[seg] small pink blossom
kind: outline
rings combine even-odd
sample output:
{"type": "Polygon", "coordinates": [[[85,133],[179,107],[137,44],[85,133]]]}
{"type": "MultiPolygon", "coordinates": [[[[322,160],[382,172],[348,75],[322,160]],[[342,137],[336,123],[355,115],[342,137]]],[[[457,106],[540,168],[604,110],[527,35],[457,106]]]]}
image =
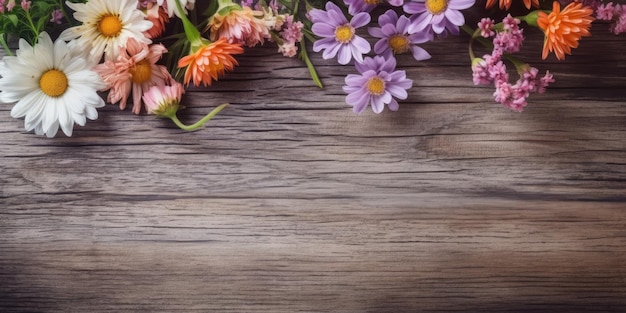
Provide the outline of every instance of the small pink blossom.
{"type": "Polygon", "coordinates": [[[494,28],[495,24],[493,20],[489,18],[482,18],[480,22],[478,24],[478,28],[479,28],[481,32],[481,36],[485,38],[488,38],[495,35],[494,28]]]}
{"type": "Polygon", "coordinates": [[[175,114],[178,109],[184,90],[183,84],[173,81],[172,85],[154,86],[147,90],[143,95],[143,100],[148,113],[163,117],[169,117],[170,114],[175,114]]]}
{"type": "Polygon", "coordinates": [[[294,57],[297,53],[298,49],[294,42],[286,42],[281,45],[278,45],[278,52],[282,53],[284,56],[289,57],[294,57]]]}
{"type": "Polygon", "coordinates": [[[9,0],[7,6],[6,4],[7,11],[11,12],[16,5],[15,0],[9,0]]]}
{"type": "Polygon", "coordinates": [[[492,40],[495,48],[500,49],[504,52],[509,53],[515,53],[520,51],[522,44],[524,40],[523,33],[523,29],[519,28],[520,20],[513,18],[509,13],[503,20],[503,30],[497,33],[496,37],[492,40]]]}
{"type": "Polygon", "coordinates": [[[599,5],[596,11],[596,16],[599,20],[603,20],[611,22],[610,29],[611,32],[617,35],[621,33],[626,32],[626,5],[620,4],[615,4],[612,2],[607,2],[609,3],[599,5]]]}
{"type": "Polygon", "coordinates": [[[62,20],[64,16],[61,10],[60,9],[56,9],[51,13],[51,17],[50,22],[57,24],[62,24],[62,20]]]}
{"type": "Polygon", "coordinates": [[[293,15],[288,15],[285,19],[283,29],[280,33],[281,36],[285,41],[293,43],[301,41],[303,36],[302,30],[304,26],[303,22],[297,21],[293,21],[293,15]]]}
{"type": "Polygon", "coordinates": [[[29,11],[32,3],[31,1],[22,0],[21,2],[21,6],[24,11],[29,11]]]}

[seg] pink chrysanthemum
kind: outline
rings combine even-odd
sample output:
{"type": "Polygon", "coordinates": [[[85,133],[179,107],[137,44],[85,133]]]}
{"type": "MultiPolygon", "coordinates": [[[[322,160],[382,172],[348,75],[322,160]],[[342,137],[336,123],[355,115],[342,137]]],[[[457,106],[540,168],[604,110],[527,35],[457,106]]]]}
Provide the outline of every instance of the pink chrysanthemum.
{"type": "Polygon", "coordinates": [[[141,98],[144,92],[153,86],[162,86],[169,83],[172,79],[165,66],[155,64],[167,50],[162,44],[156,44],[149,46],[147,44],[131,39],[127,44],[127,49],[120,49],[119,56],[116,60],[108,60],[101,64],[97,65],[95,69],[102,77],[110,89],[108,96],[108,102],[114,104],[118,102],[121,110],[125,109],[129,97],[132,91],[133,99],[133,113],[139,114],[141,110],[141,98]]]}

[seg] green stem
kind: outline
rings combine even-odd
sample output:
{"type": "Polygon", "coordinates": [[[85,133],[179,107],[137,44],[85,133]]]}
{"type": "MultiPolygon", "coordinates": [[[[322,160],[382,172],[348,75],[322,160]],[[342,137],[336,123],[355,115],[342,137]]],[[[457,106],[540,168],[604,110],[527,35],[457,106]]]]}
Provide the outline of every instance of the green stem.
{"type": "Polygon", "coordinates": [[[224,103],[214,109],[208,114],[197,122],[191,125],[186,125],[181,122],[175,114],[169,117],[178,127],[185,131],[192,131],[196,130],[201,127],[207,122],[212,119],[215,115],[225,108],[228,104],[229,103],[224,103]]]}
{"type": "Polygon", "coordinates": [[[31,16],[29,11],[28,10],[24,10],[26,18],[27,18],[29,27],[30,27],[33,32],[34,38],[32,43],[33,45],[37,43],[39,35],[39,31],[37,27],[34,24],[31,16]]]}
{"type": "Polygon", "coordinates": [[[59,0],[57,3],[59,7],[59,8],[66,19],[67,20],[70,27],[74,25],[73,24],[72,21],[70,17],[67,13],[67,11],[66,11],[62,0],[59,0]]]}
{"type": "Polygon", "coordinates": [[[299,43],[300,49],[300,58],[304,61],[308,68],[310,73],[311,77],[316,85],[320,88],[323,88],[323,85],[317,73],[313,64],[310,59],[306,50],[306,39],[304,39],[299,43]]]}
{"type": "Polygon", "coordinates": [[[14,55],[11,49],[9,48],[7,43],[5,39],[5,34],[0,34],[0,43],[2,46],[2,47],[6,53],[6,54],[10,56],[14,56],[14,55]]]}
{"type": "Polygon", "coordinates": [[[175,2],[179,13],[181,18],[187,39],[191,42],[192,46],[199,44],[201,44],[201,35],[194,25],[187,17],[182,6],[178,0],[175,2]]]}

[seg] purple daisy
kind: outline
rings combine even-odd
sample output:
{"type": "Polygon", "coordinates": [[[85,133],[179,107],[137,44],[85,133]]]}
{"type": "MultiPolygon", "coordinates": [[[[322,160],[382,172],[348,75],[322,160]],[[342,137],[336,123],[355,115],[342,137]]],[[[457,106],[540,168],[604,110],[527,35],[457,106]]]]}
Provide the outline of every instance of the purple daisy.
{"type": "Polygon", "coordinates": [[[412,87],[412,80],[406,78],[406,74],[404,70],[395,70],[396,64],[396,60],[393,58],[386,59],[381,56],[375,56],[374,58],[366,57],[363,63],[357,63],[355,66],[360,75],[354,74],[349,74],[345,79],[346,86],[343,87],[344,92],[348,93],[346,99],[346,103],[353,106],[354,113],[362,113],[371,102],[372,110],[376,113],[381,113],[386,103],[390,111],[397,111],[399,107],[398,103],[395,98],[401,99],[405,99],[409,96],[406,90],[412,87]]]}
{"type": "Polygon", "coordinates": [[[416,44],[427,42],[433,39],[430,31],[409,32],[410,21],[407,17],[403,15],[399,17],[394,10],[389,10],[379,17],[378,22],[380,27],[372,27],[368,28],[370,35],[377,38],[381,38],[374,46],[374,50],[376,54],[381,55],[388,59],[393,57],[393,55],[406,53],[410,51],[415,59],[419,61],[429,59],[431,56],[427,51],[416,44]]]}
{"type": "Polygon", "coordinates": [[[353,57],[358,62],[363,62],[363,54],[369,53],[371,49],[369,42],[361,37],[356,35],[356,29],[366,25],[370,22],[370,15],[365,12],[358,13],[349,22],[346,18],[339,7],[331,2],[326,2],[326,11],[317,9],[312,9],[309,13],[313,23],[312,30],[315,35],[323,37],[314,43],[313,50],[317,52],[324,50],[322,56],[325,60],[333,58],[337,55],[338,62],[343,65],[348,64],[353,57]]]}
{"type": "Polygon", "coordinates": [[[411,0],[403,5],[405,13],[414,14],[414,19],[410,30],[417,29],[431,28],[437,34],[441,34],[447,30],[454,35],[459,34],[459,27],[465,23],[464,15],[459,10],[467,9],[474,5],[475,0],[411,0]]]}

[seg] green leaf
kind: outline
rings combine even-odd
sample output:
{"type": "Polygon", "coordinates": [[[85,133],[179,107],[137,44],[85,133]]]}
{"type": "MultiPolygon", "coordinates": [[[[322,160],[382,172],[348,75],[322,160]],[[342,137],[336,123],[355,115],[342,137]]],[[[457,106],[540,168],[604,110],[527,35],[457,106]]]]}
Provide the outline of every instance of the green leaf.
{"type": "Polygon", "coordinates": [[[309,71],[311,77],[314,82],[319,88],[323,88],[323,85],[319,77],[315,68],[308,55],[306,48],[306,40],[302,40],[299,44],[300,48],[300,52],[299,56],[305,63],[306,64],[309,71]]]}

